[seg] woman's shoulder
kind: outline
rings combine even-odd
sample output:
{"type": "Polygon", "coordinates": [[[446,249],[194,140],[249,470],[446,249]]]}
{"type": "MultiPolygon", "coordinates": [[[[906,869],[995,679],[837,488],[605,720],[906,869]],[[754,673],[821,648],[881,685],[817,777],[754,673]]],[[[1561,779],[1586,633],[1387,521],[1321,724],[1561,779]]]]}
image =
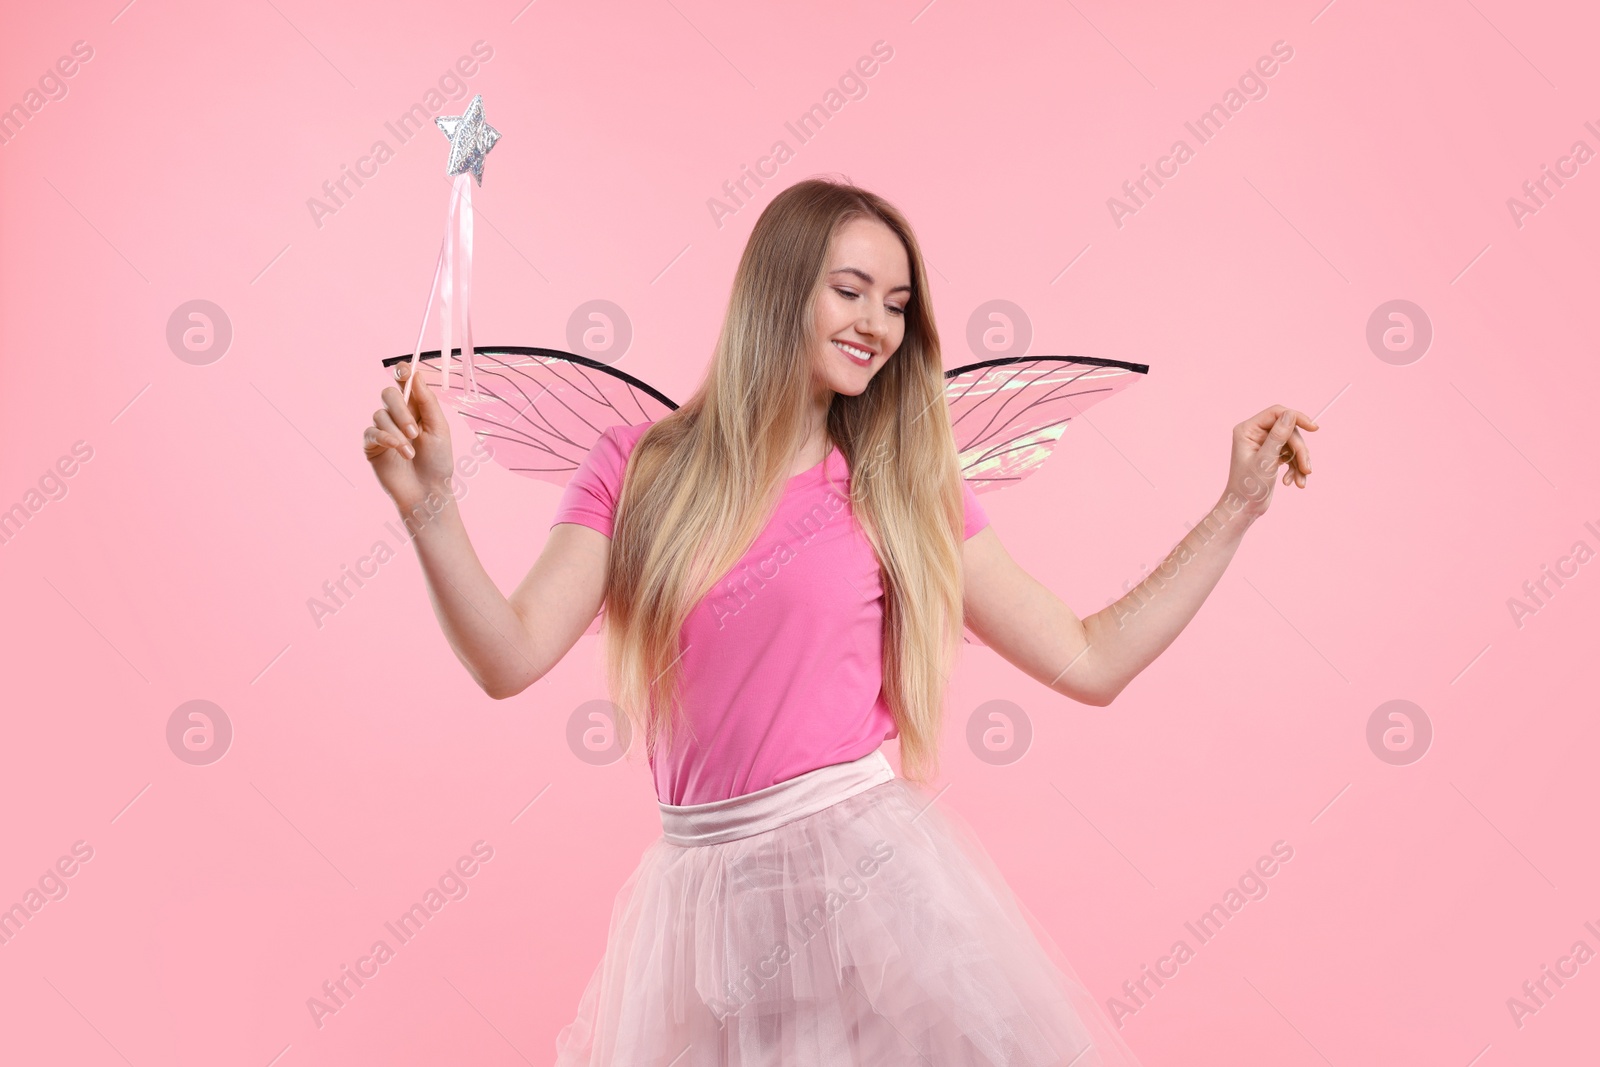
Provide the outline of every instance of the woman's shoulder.
{"type": "Polygon", "coordinates": [[[553,523],[576,522],[591,526],[609,537],[612,532],[612,516],[620,498],[626,467],[633,448],[651,423],[635,424],[617,423],[600,431],[593,444],[571,472],[558,505],[553,523]]]}
{"type": "Polygon", "coordinates": [[[604,453],[604,459],[620,475],[635,447],[653,422],[635,423],[636,424],[621,423],[615,424],[605,430],[596,446],[596,451],[604,453]]]}
{"type": "Polygon", "coordinates": [[[636,444],[650,424],[637,424],[617,423],[602,429],[577,464],[573,477],[575,481],[607,484],[614,487],[620,483],[629,458],[636,444]]]}
{"type": "Polygon", "coordinates": [[[647,430],[654,424],[653,420],[634,424],[618,423],[607,429],[614,437],[618,444],[626,450],[630,451],[647,430]]]}
{"type": "Polygon", "coordinates": [[[613,424],[601,431],[592,451],[610,458],[626,459],[638,442],[653,423],[645,422],[636,424],[622,423],[613,424]]]}

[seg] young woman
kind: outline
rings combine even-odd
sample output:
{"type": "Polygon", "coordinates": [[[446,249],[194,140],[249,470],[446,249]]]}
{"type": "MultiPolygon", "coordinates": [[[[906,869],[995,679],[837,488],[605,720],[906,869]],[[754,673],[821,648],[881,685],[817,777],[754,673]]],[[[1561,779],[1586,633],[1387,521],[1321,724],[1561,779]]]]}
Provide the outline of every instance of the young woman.
{"type": "MultiPolygon", "coordinates": [[[[1124,600],[1084,620],[1013,562],[959,471],[924,263],[910,225],[890,203],[852,185],[807,179],[778,194],[758,219],[738,267],[726,318],[706,379],[691,401],[656,422],[607,428],[566,487],[541,556],[508,599],[481,567],[452,503],[414,538],[440,626],[469,674],[495,699],[520,694],[559,662],[601,611],[612,699],[639,725],[656,785],[664,829],[615,898],[607,946],[558,1045],[558,1064],[750,1067],[754,1065],[1136,1065],[1136,1059],[1037,921],[1015,898],[967,824],[922,789],[935,774],[945,684],[963,624],[995,652],[1059,694],[1104,707],[1180,633],[1218,580],[1249,525],[1267,509],[1279,464],[1286,484],[1307,485],[1309,418],[1278,405],[1235,427],[1229,482],[1213,512],[1124,600]],[[880,747],[898,737],[901,778],[880,747]]],[[[391,385],[363,438],[376,475],[404,515],[449,480],[453,455],[439,400],[418,380],[408,401],[391,385]]]]}

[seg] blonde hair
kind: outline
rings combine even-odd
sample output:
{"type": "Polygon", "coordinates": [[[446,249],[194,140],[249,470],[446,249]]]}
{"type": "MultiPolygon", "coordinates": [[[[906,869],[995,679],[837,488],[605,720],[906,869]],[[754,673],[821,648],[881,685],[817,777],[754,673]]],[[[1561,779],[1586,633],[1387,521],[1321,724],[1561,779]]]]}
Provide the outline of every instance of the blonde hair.
{"type": "Polygon", "coordinates": [[[883,590],[883,692],[898,729],[902,771],[909,780],[926,781],[936,775],[946,679],[961,637],[963,501],[957,455],[946,404],[941,354],[922,255],[909,223],[887,200],[847,183],[808,178],[778,193],[757,220],[734,277],[728,309],[706,377],[692,398],[645,430],[628,458],[614,522],[602,628],[611,696],[645,739],[646,752],[669,751],[680,702],[680,629],[693,608],[744,556],[773,514],[805,432],[804,417],[813,387],[810,363],[816,298],[825,280],[829,245],[843,223],[857,217],[876,218],[895,232],[907,252],[912,286],[902,342],[859,396],[836,394],[827,415],[826,434],[850,467],[850,507],[879,559],[883,590]]]}

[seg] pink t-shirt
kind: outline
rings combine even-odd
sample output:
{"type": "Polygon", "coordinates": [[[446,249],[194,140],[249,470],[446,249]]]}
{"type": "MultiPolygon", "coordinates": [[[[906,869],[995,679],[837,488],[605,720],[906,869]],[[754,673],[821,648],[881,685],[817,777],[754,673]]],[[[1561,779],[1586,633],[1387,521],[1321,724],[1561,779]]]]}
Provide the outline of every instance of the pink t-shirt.
{"type": "MultiPolygon", "coordinates": [[[[877,557],[849,508],[848,464],[835,448],[822,463],[789,479],[773,517],[741,560],[691,612],[680,633],[683,708],[695,734],[675,723],[671,755],[650,761],[659,801],[675,805],[704,803],[753,792],[817,768],[863,757],[898,733],[882,693],[882,590],[877,557]]],[[[609,427],[571,477],[550,525],[573,521],[610,537],[626,459],[649,423],[609,427]]],[[[972,537],[990,521],[965,480],[965,537],[972,537]]]]}

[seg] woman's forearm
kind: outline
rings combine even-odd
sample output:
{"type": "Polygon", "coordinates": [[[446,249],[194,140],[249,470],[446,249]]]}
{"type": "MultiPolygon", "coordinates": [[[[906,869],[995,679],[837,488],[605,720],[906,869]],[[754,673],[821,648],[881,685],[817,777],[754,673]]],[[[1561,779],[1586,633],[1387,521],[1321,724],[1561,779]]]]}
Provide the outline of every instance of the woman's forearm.
{"type": "Polygon", "coordinates": [[[1109,701],[1162,653],[1193,618],[1222,575],[1253,519],[1239,498],[1224,494],[1215,507],[1178,543],[1158,567],[1122,598],[1083,620],[1092,664],[1089,668],[1109,701]]]}
{"type": "Polygon", "coordinates": [[[495,698],[522,690],[538,672],[533,662],[532,645],[526,624],[491,579],[472,546],[453,495],[441,488],[413,506],[399,509],[416,550],[439,624],[457,657],[484,691],[495,698]]]}

